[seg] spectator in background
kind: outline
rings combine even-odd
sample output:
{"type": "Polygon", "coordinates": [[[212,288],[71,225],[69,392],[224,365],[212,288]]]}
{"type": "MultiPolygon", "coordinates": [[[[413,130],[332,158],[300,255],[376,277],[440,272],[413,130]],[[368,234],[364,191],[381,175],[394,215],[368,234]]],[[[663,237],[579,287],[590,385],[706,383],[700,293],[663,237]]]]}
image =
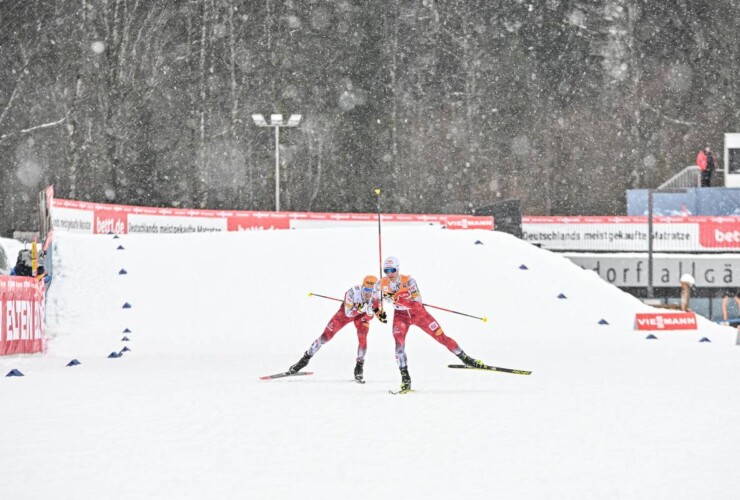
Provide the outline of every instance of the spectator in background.
{"type": "Polygon", "coordinates": [[[695,281],[692,275],[688,274],[683,274],[680,279],[681,291],[680,310],[684,312],[691,311],[690,306],[691,288],[695,285],[695,281]]]}
{"type": "Polygon", "coordinates": [[[711,177],[717,166],[716,158],[710,147],[707,146],[697,154],[696,165],[700,168],[701,174],[701,187],[711,187],[711,177]]]}
{"type": "MultiPolygon", "coordinates": [[[[19,251],[16,264],[10,272],[10,275],[19,276],[24,276],[29,277],[33,276],[32,259],[32,253],[30,249],[23,249],[19,251]]],[[[41,279],[45,278],[44,260],[45,256],[43,252],[37,256],[37,263],[36,276],[41,279]]]]}
{"type": "Polygon", "coordinates": [[[32,276],[32,261],[31,250],[27,249],[23,249],[19,251],[17,258],[16,264],[11,271],[11,275],[20,276],[32,276]]]}
{"type": "Polygon", "coordinates": [[[733,297],[735,302],[738,306],[738,310],[740,313],[740,290],[735,290],[734,292],[731,290],[726,290],[723,295],[722,306],[723,324],[729,325],[728,312],[728,302],[730,297],[733,297]]]}

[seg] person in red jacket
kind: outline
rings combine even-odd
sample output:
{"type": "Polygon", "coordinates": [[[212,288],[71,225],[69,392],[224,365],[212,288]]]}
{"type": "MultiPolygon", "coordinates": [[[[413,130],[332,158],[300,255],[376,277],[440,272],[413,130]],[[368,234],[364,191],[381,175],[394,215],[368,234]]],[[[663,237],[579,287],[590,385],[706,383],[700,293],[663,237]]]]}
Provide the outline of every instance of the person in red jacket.
{"type": "Polygon", "coordinates": [[[369,323],[376,314],[382,323],[387,323],[386,313],[380,309],[380,294],[377,287],[378,281],[377,277],[368,274],[363,280],[362,284],[351,288],[345,294],[344,302],[328,323],[321,336],[314,341],[300,360],[289,368],[288,373],[295,373],[306,367],[311,358],[324,344],[328,342],[345,326],[351,322],[355,325],[358,337],[358,347],[354,377],[357,382],[364,383],[364,360],[367,347],[367,335],[369,331],[369,323]]]}
{"type": "Polygon", "coordinates": [[[485,366],[483,362],[472,358],[463,351],[455,340],[447,336],[437,321],[425,308],[415,279],[409,275],[401,275],[399,270],[400,261],[395,257],[387,257],[383,264],[383,271],[386,276],[380,280],[380,290],[384,299],[393,301],[394,306],[393,333],[396,349],[396,359],[401,375],[401,391],[407,391],[411,389],[411,381],[408,369],[407,356],[405,350],[405,338],[410,326],[415,325],[421,329],[459,358],[465,365],[477,368],[485,366]]]}

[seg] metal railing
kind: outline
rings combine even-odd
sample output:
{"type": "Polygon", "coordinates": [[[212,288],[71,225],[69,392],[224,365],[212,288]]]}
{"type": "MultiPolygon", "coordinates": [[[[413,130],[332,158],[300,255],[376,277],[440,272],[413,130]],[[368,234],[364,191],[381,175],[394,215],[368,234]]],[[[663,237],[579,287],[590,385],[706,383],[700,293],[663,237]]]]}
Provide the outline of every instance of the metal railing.
{"type": "MultiPolygon", "coordinates": [[[[699,187],[701,186],[701,171],[699,167],[695,165],[691,165],[686,167],[678,173],[662,184],[656,189],[660,190],[665,189],[699,187]]],[[[712,182],[714,187],[720,187],[724,186],[724,169],[718,169],[714,171],[712,182]],[[719,179],[720,173],[722,178],[721,183],[719,179]]]]}

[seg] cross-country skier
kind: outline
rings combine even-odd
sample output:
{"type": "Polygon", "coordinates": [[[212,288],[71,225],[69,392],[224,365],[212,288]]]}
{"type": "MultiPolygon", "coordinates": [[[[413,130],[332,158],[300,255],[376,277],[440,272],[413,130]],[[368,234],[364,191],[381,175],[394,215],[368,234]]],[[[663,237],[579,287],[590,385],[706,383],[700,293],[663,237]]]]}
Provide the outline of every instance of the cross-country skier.
{"type": "Polygon", "coordinates": [[[300,360],[289,368],[289,373],[296,373],[305,367],[315,353],[348,323],[353,322],[356,328],[358,337],[358,347],[356,363],[354,372],[355,380],[360,383],[364,383],[363,375],[364,359],[367,347],[367,336],[369,329],[369,323],[376,314],[381,323],[387,323],[386,313],[380,309],[380,294],[378,288],[378,280],[375,276],[369,275],[363,279],[363,284],[350,288],[345,295],[344,302],[328,323],[321,336],[314,341],[300,360]]]}
{"type": "Polygon", "coordinates": [[[408,369],[407,358],[405,350],[405,338],[410,326],[414,325],[420,328],[438,342],[443,345],[460,359],[467,366],[478,368],[485,366],[481,361],[470,357],[461,349],[455,340],[445,335],[441,327],[435,319],[425,308],[415,279],[409,275],[400,275],[399,259],[395,257],[389,257],[384,260],[383,271],[386,276],[379,281],[383,299],[393,301],[395,311],[393,321],[393,335],[395,342],[396,358],[401,374],[401,391],[407,391],[411,389],[411,381],[408,369]]]}

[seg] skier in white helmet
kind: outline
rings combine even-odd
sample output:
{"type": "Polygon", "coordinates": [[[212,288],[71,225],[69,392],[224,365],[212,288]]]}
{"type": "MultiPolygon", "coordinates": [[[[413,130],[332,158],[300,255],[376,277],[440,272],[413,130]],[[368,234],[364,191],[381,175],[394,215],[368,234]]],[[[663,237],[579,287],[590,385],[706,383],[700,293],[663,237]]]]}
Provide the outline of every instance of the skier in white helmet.
{"type": "Polygon", "coordinates": [[[380,287],[383,298],[393,302],[395,311],[393,321],[393,332],[396,348],[396,358],[401,374],[401,391],[407,391],[411,389],[411,382],[405,349],[405,338],[410,326],[414,325],[420,328],[438,342],[443,345],[460,359],[465,365],[477,368],[485,366],[481,361],[470,357],[460,348],[456,341],[446,335],[436,320],[425,308],[416,281],[412,276],[400,274],[400,263],[397,257],[387,257],[383,263],[383,271],[385,275],[380,281],[380,287]]]}

